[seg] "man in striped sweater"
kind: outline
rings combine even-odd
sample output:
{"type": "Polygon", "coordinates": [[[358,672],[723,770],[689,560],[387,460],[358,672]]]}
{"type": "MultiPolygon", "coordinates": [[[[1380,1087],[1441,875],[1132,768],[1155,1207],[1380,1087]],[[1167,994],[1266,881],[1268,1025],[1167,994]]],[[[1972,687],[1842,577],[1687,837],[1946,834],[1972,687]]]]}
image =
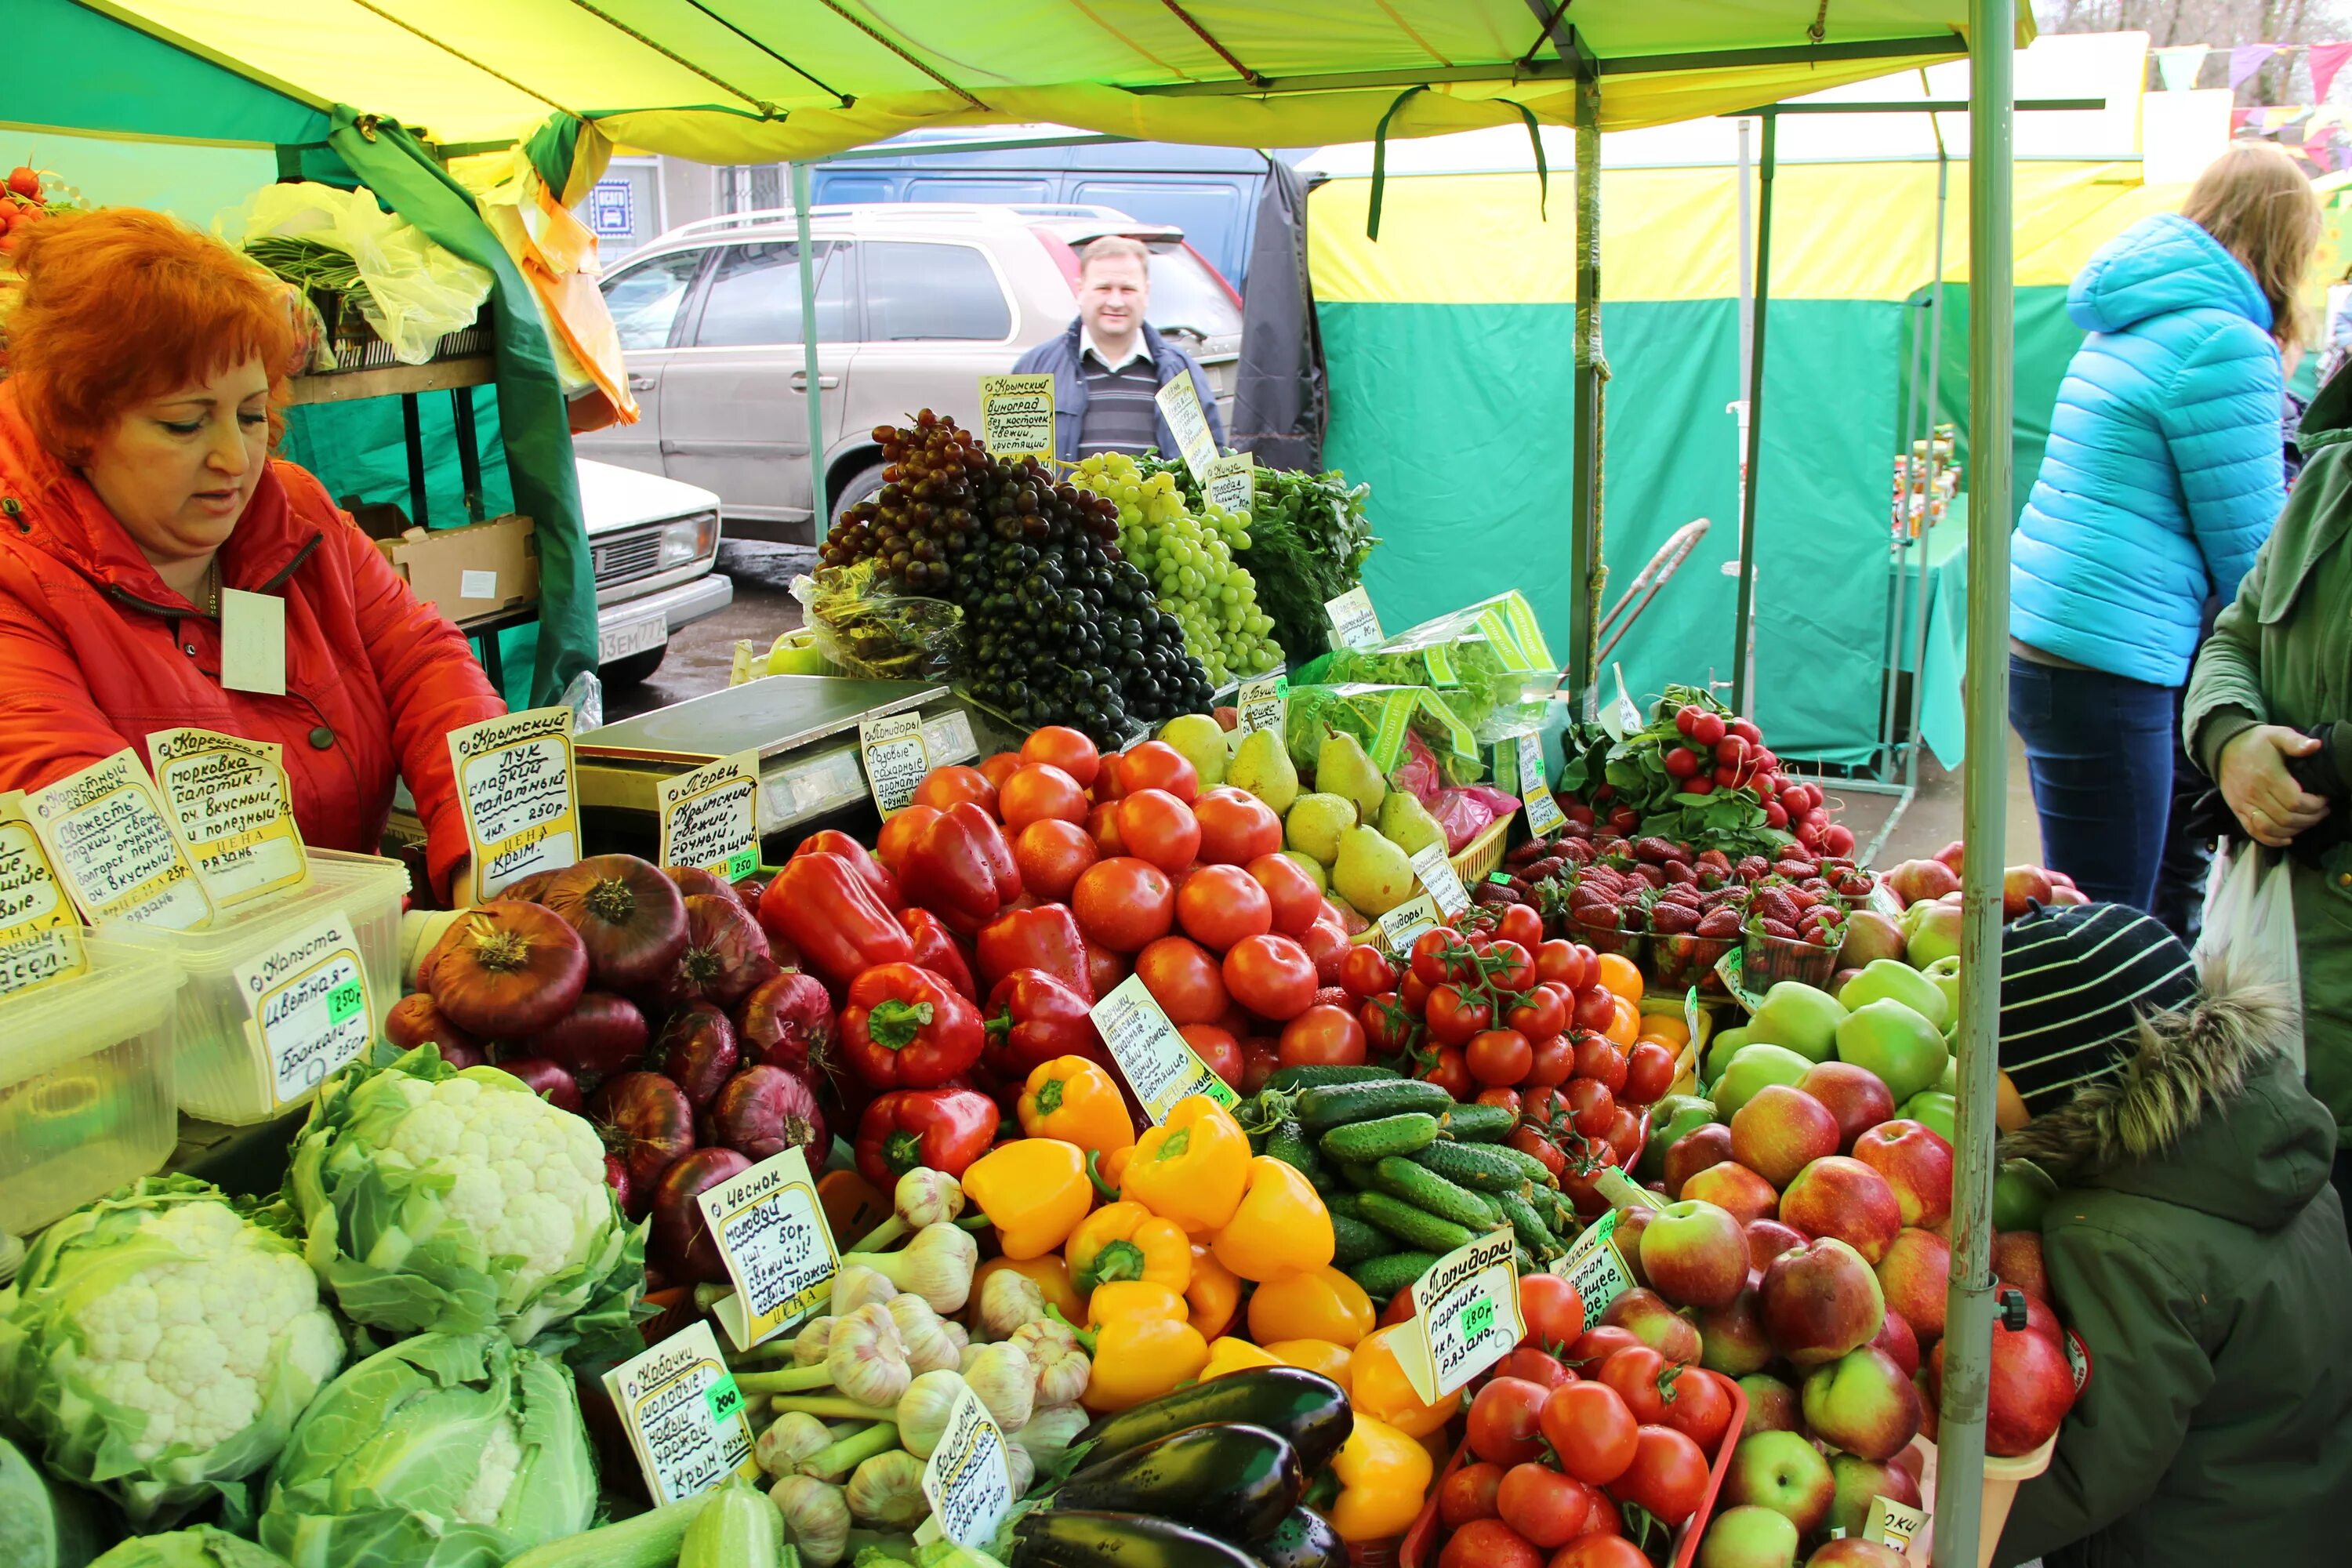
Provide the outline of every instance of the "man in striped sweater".
{"type": "Polygon", "coordinates": [[[1171,459],[1180,456],[1179,443],[1157,401],[1160,388],[1188,375],[1213,440],[1221,451],[1225,438],[1211,383],[1200,364],[1185,350],[1164,340],[1145,320],[1150,303],[1149,248],[1135,239],[1111,235],[1087,244],[1079,258],[1078,315],[1063,335],[1039,343],[1024,353],[1013,367],[1017,374],[1052,374],[1055,377],[1055,458],[1066,463],[1112,451],[1137,457],[1152,452],[1171,459]]]}

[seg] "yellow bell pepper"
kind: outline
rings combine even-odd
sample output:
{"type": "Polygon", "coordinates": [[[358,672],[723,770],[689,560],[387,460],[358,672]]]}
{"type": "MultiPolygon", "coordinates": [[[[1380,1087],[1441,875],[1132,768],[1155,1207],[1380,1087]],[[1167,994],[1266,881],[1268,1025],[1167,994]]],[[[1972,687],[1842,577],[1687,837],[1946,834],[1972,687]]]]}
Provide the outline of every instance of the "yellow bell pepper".
{"type": "Polygon", "coordinates": [[[1462,1407],[1459,1394],[1446,1396],[1434,1404],[1423,1404],[1407,1378],[1397,1358],[1395,1345],[1399,1336],[1411,1332],[1411,1323],[1395,1324],[1368,1335],[1355,1346],[1350,1362],[1349,1396],[1360,1423],[1366,1417],[1391,1426],[1409,1437],[1417,1438],[1441,1428],[1462,1407]]]}
{"type": "Polygon", "coordinates": [[[1121,1191],[1124,1173],[1135,1152],[1135,1146],[1130,1144],[1102,1155],[1096,1167],[1099,1184],[1114,1194],[1121,1191]]]}
{"type": "Polygon", "coordinates": [[[1420,1513],[1434,1469],[1431,1457],[1417,1440],[1385,1422],[1359,1414],[1351,1433],[1331,1462],[1332,1471],[1342,1486],[1339,1498],[1326,1512],[1336,1532],[1348,1543],[1373,1541],[1402,1534],[1420,1513]]]}
{"type": "Polygon", "coordinates": [[[1140,1204],[1122,1201],[1094,1211],[1071,1234],[1064,1252],[1075,1289],[1086,1295],[1106,1283],[1139,1279],[1164,1286],[1181,1295],[1189,1285],[1192,1273],[1192,1243],[1179,1224],[1155,1216],[1140,1204]]]}
{"type": "Polygon", "coordinates": [[[1289,1273],[1323,1268],[1331,1262],[1335,1250],[1334,1232],[1328,1211],[1307,1177],[1293,1166],[1269,1155],[1250,1160],[1245,1194],[1227,1221],[1217,1230],[1213,1245],[1219,1260],[1239,1277],[1265,1282],[1289,1273]]]}
{"type": "Polygon", "coordinates": [[[1001,1256],[979,1265],[970,1294],[971,1316],[975,1322],[982,1289],[991,1275],[1000,1270],[1009,1269],[1025,1276],[1037,1284],[1046,1304],[1058,1309],[1068,1321],[1075,1324],[1085,1321],[1085,1299],[1074,1289],[1066,1263],[1060,1255],[1049,1253],[1037,1258],[1019,1260],[1001,1256]]]}
{"type": "Polygon", "coordinates": [[[997,1230],[1003,1255],[1016,1260],[1034,1258],[1059,1248],[1092,1206],[1095,1192],[1086,1168],[1085,1152],[1075,1144],[1054,1139],[1028,1138],[1003,1143],[970,1164],[961,1179],[965,1194],[997,1230]]]}
{"type": "Polygon", "coordinates": [[[1282,1340],[1307,1339],[1331,1342],[1350,1348],[1374,1329],[1375,1311],[1367,1293],[1349,1276],[1328,1264],[1319,1268],[1285,1275],[1261,1283],[1249,1302],[1248,1320],[1251,1337],[1262,1345],[1282,1340]]]}
{"type": "Polygon", "coordinates": [[[1278,1359],[1282,1363],[1309,1370],[1330,1379],[1345,1392],[1350,1385],[1351,1348],[1324,1340],[1303,1338],[1270,1342],[1259,1347],[1266,1353],[1278,1359]]]}
{"type": "Polygon", "coordinates": [[[1092,1369],[1082,1404],[1097,1413],[1119,1410],[1159,1396],[1198,1376],[1209,1359],[1207,1342],[1187,1321],[1182,1298],[1164,1286],[1142,1281],[1120,1281],[1098,1287],[1090,1299],[1092,1369]]]}
{"type": "Polygon", "coordinates": [[[1217,1231],[1232,1219],[1249,1183],[1251,1159],[1246,1135],[1226,1110],[1207,1096],[1192,1096],[1177,1103],[1164,1124],[1145,1131],[1122,1172],[1121,1197],[1139,1202],[1160,1217],[1174,1220],[1193,1235],[1217,1231]]]}
{"type": "Polygon", "coordinates": [[[1020,1126],[1029,1138],[1058,1138],[1106,1158],[1115,1151],[1131,1147],[1135,1141],[1131,1120],[1118,1089],[1102,1067],[1080,1056],[1065,1056],[1042,1063],[1029,1075],[1016,1109],[1020,1126]]]}
{"type": "Polygon", "coordinates": [[[1224,1334],[1238,1312],[1242,1281],[1217,1259],[1208,1244],[1196,1242],[1192,1245],[1192,1277],[1184,1294],[1190,1311],[1190,1322],[1205,1339],[1213,1340],[1224,1334]]]}
{"type": "Polygon", "coordinates": [[[1277,1355],[1238,1337],[1225,1335],[1210,1342],[1208,1360],[1198,1379],[1204,1382],[1240,1372],[1259,1368],[1292,1364],[1277,1355]]]}

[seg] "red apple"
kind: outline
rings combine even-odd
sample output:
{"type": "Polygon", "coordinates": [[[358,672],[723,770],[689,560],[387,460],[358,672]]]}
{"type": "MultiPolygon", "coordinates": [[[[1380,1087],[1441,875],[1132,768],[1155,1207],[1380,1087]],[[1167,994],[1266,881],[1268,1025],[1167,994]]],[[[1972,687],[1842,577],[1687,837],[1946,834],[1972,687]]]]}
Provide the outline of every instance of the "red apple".
{"type": "Polygon", "coordinates": [[[1995,1299],[1997,1303],[2003,1301],[2002,1291],[2017,1288],[2024,1301],[2026,1312],[2026,1331],[2038,1333],[2056,1341],[2060,1340],[2063,1331],[2052,1306],[2044,1300],[2022,1289],[2006,1278],[1996,1277],[1995,1299]]]}
{"type": "Polygon", "coordinates": [[[1682,1199],[1705,1201],[1728,1211],[1744,1225],[1752,1220],[1773,1215],[1780,1205],[1780,1194],[1763,1177],[1735,1161],[1727,1160],[1693,1174],[1684,1183],[1679,1195],[1682,1199]]]}
{"type": "Polygon", "coordinates": [[[1922,1345],[1939,1340],[1944,1332],[1951,1258],[1948,1243],[1933,1232],[1910,1227],[1900,1232],[1874,1268],[1889,1309],[1901,1316],[1922,1345]]]}
{"type": "Polygon", "coordinates": [[[1769,1083],[1755,1093],[1730,1120],[1733,1157],[1778,1188],[1785,1188],[1811,1162],[1837,1153],[1841,1131],[1835,1116],[1820,1101],[1794,1088],[1769,1083]]]}
{"type": "Polygon", "coordinates": [[[1906,906],[1938,898],[1961,887],[1958,864],[1948,865],[1940,859],[1906,859],[1884,876],[1885,883],[1906,906]]]}
{"type": "MultiPolygon", "coordinates": [[[[1874,909],[1857,909],[1847,918],[1839,955],[1840,967],[1858,970],[1877,958],[1901,959],[1905,956],[1907,940],[1896,921],[1874,909]]],[[[1843,981],[1834,981],[1830,989],[1833,996],[1842,988],[1843,981]]]]}
{"type": "Polygon", "coordinates": [[[1796,1431],[1802,1419],[1798,1390],[1781,1379],[1762,1373],[1753,1373],[1737,1380],[1749,1401],[1749,1410],[1743,1430],[1747,1434],[1773,1430],[1796,1431]]]}
{"type": "Polygon", "coordinates": [[[1832,1155],[1814,1161],[1802,1171],[1781,1195],[1777,1218],[1812,1237],[1832,1237],[1849,1243],[1868,1263],[1875,1264],[1902,1227],[1900,1206],[1892,1187],[1875,1169],[1852,1157],[1832,1155]]]}
{"type": "Polygon", "coordinates": [[[1770,1342],[1796,1366],[1806,1370],[1834,1360],[1869,1342],[1881,1328],[1886,1306],[1878,1281],[1858,1252],[1841,1239],[1823,1237],[1776,1258],[1765,1270],[1759,1291],[1761,1316],[1770,1342]]]}
{"type": "Polygon", "coordinates": [[[2030,901],[2049,905],[2052,900],[2052,883],[2046,872],[2037,866],[2011,866],[2004,869],[2002,886],[2002,913],[2004,921],[2013,921],[2025,913],[2030,901]]]}
{"type": "Polygon", "coordinates": [[[2087,896],[2070,884],[2053,886],[2049,904],[2054,908],[2084,905],[2091,902],[2087,896]]]}
{"type": "MultiPolygon", "coordinates": [[[[1985,1432],[1986,1452],[2012,1458],[2032,1452],[2054,1435],[2076,1395],[2070,1362],[2056,1335],[2029,1330],[2011,1331],[1996,1321],[1993,1329],[1990,1390],[1985,1432]]],[[[1930,1376],[1939,1403],[1945,1344],[1938,1343],[1929,1360],[1930,1376]]]]}
{"type": "MultiPolygon", "coordinates": [[[[1916,1477],[1897,1459],[1885,1462],[1872,1461],[1849,1454],[1838,1454],[1830,1458],[1835,1492],[1827,1525],[1832,1530],[1843,1529],[1849,1537],[1858,1537],[1866,1523],[1872,1498],[1881,1495],[1916,1509],[1922,1501],[1916,1477]]],[[[1916,1461],[1917,1448],[1906,1449],[1916,1461]]]]}
{"type": "Polygon", "coordinates": [[[1914,1120],[1888,1121],[1861,1135],[1853,1143],[1853,1157],[1878,1171],[1895,1193],[1902,1226],[1930,1227],[1949,1215],[1954,1167],[1954,1151],[1941,1134],[1914,1120]]]}
{"type": "Polygon", "coordinates": [[[1964,855],[1964,843],[1957,840],[1949,843],[1932,858],[1943,864],[1954,873],[1956,877],[1961,873],[1964,855]]]}
{"type": "Polygon", "coordinates": [[[1700,1365],[1736,1379],[1759,1372],[1772,1363],[1774,1352],[1761,1323],[1758,1294],[1752,1289],[1742,1289],[1727,1306],[1699,1310],[1694,1317],[1703,1341],[1700,1365]]]}
{"type": "Polygon", "coordinates": [[[1637,1285],[1646,1286],[1650,1283],[1643,1262],[1641,1248],[1642,1237],[1658,1212],[1645,1205],[1635,1205],[1620,1211],[1612,1239],[1628,1272],[1637,1285]]]}
{"type": "Polygon", "coordinates": [[[1921,1364],[1920,1342],[1906,1321],[1891,1304],[1883,1320],[1880,1331],[1871,1342],[1872,1346],[1885,1352],[1902,1369],[1906,1379],[1916,1374],[1921,1364]]]}
{"type": "Polygon", "coordinates": [[[1743,1436],[1734,1452],[1720,1492],[1721,1504],[1729,1507],[1750,1505],[1770,1508],[1787,1517],[1801,1536],[1812,1533],[1826,1519],[1835,1492],[1828,1460],[1807,1439],[1794,1431],[1766,1431],[1743,1436]]]}
{"type": "Polygon", "coordinates": [[[1702,1348],[1700,1332],[1691,1320],[1679,1314],[1658,1292],[1638,1287],[1622,1293],[1612,1301],[1601,1319],[1602,1325],[1623,1328],[1671,1363],[1689,1364],[1698,1362],[1702,1348]]]}
{"type": "Polygon", "coordinates": [[[1811,1372],[1801,1389],[1801,1404],[1808,1429],[1816,1436],[1834,1447],[1869,1459],[1886,1461],[1911,1441],[1918,1427],[1917,1400],[1906,1373],[1888,1354],[1866,1344],[1811,1372]]]}
{"type": "Polygon", "coordinates": [[[1809,1237],[1775,1219],[1760,1218],[1749,1222],[1745,1228],[1752,1269],[1759,1275],[1773,1258],[1785,1252],[1804,1245],[1809,1237]]]}
{"type": "Polygon", "coordinates": [[[1804,1568],[1913,1568],[1913,1561],[1889,1546],[1857,1536],[1848,1536],[1825,1542],[1806,1559],[1804,1568]]]}
{"type": "Polygon", "coordinates": [[[1847,1153],[1863,1132],[1895,1116],[1896,1105],[1887,1085],[1874,1073],[1856,1064],[1833,1059],[1815,1065],[1800,1081],[1796,1088],[1824,1104],[1837,1121],[1841,1137],[1837,1152],[1847,1153]]]}
{"type": "Polygon", "coordinates": [[[1697,1309],[1729,1305],[1746,1285],[1750,1263],[1740,1223],[1719,1205],[1687,1198],[1652,1212],[1638,1244],[1643,1276],[1651,1288],[1676,1305],[1697,1309]]]}
{"type": "Polygon", "coordinates": [[[2011,1231],[1995,1233],[1991,1261],[1994,1273],[2046,1304],[2054,1302],[2044,1265],[2041,1234],[2035,1231],[2011,1231]]]}
{"type": "Polygon", "coordinates": [[[1683,1186],[1693,1174],[1733,1158],[1730,1127],[1721,1122],[1710,1122],[1690,1130],[1666,1149],[1664,1161],[1664,1188],[1668,1198],[1681,1198],[1683,1186]]]}

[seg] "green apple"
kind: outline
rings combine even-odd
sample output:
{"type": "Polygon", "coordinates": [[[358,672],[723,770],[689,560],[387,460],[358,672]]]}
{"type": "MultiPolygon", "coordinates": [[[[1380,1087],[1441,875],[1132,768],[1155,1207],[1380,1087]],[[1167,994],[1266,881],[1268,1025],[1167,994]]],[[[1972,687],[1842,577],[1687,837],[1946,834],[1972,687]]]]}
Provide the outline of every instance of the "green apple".
{"type": "Polygon", "coordinates": [[[1940,989],[1922,972],[1897,959],[1874,959],[1839,990],[1836,1000],[1850,1012],[1884,998],[1901,1002],[1927,1018],[1939,1032],[1950,1026],[1952,1012],[1940,989]]]}
{"type": "Polygon", "coordinates": [[[1957,957],[1961,944],[1962,914],[1959,905],[1938,902],[1913,907],[1917,918],[1912,924],[1906,945],[1906,956],[1914,965],[1923,970],[1945,957],[1957,957]]]}
{"type": "Polygon", "coordinates": [[[1637,1167],[1637,1174],[1643,1182],[1663,1179],[1665,1150],[1688,1131],[1720,1119],[1713,1102],[1696,1095],[1667,1095],[1650,1108],[1651,1131],[1637,1167]]]}
{"type": "Polygon", "coordinates": [[[1727,1121],[1767,1084],[1780,1083],[1793,1088],[1815,1064],[1797,1052],[1777,1045],[1759,1042],[1747,1045],[1733,1057],[1712,1092],[1717,1110],[1727,1121]]]}
{"type": "Polygon", "coordinates": [[[1838,1058],[1867,1068],[1884,1081],[1897,1102],[1933,1087],[1941,1077],[1948,1053],[1940,1028],[1919,1012],[1897,1000],[1885,999],[1869,1002],[1847,1016],[1836,1028],[1835,1041],[1838,1058]]]}
{"type": "Polygon", "coordinates": [[[1709,1523],[1696,1557],[1696,1568],[1792,1568],[1801,1547],[1801,1536],[1794,1523],[1780,1510],[1754,1503],[1724,1510],[1709,1523]]]}
{"type": "Polygon", "coordinates": [[[1901,1104],[1900,1112],[1903,1117],[1920,1122],[1936,1131],[1948,1142],[1954,1142],[1957,1112],[1957,1100],[1954,1095],[1932,1089],[1916,1093],[1901,1104]]]}
{"type": "Polygon", "coordinates": [[[1706,1083],[1710,1087],[1719,1080],[1732,1058],[1742,1048],[1751,1042],[1751,1033],[1746,1026],[1717,1030],[1709,1040],[1704,1061],[1703,1073],[1706,1083]]]}
{"type": "Polygon", "coordinates": [[[2043,1212],[2058,1189],[2053,1178],[2032,1161],[2018,1158],[2005,1161],[1998,1172],[1993,1191],[1992,1215],[1996,1231],[2039,1231],[2043,1212]]]}
{"type": "Polygon", "coordinates": [[[1947,1005],[1947,1024],[1957,1023],[1960,1009],[1960,961],[1957,953],[1937,959],[1920,972],[1943,993],[1947,1005]]]}
{"type": "Polygon", "coordinates": [[[1952,1038],[1948,1035],[1948,1054],[1943,1070],[1933,1088],[1938,1091],[1957,1096],[1958,1089],[1958,1079],[1957,1051],[1949,1048],[1952,1038]]]}
{"type": "Polygon", "coordinates": [[[1831,994],[1800,982],[1783,981],[1769,987],[1748,1026],[1750,1039],[1781,1046],[1816,1062],[1830,1058],[1838,1030],[1849,1011],[1831,994]]]}

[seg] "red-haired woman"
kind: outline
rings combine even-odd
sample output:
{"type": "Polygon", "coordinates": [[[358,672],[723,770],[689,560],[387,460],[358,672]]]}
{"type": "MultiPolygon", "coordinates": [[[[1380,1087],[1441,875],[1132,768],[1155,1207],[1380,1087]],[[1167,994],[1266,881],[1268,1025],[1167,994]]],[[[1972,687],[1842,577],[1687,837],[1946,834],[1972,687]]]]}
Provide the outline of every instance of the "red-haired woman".
{"type": "Polygon", "coordinates": [[[428,866],[437,889],[460,882],[467,850],[445,734],[504,711],[459,631],[415,596],[309,472],[269,458],[273,415],[295,339],[280,294],[228,248],[162,215],[123,207],[58,218],[34,229],[14,257],[26,290],[8,324],[8,378],[0,384],[0,789],[37,789],[130,746],[144,760],[150,731],[188,725],[279,743],[301,832],[312,846],[366,852],[378,849],[397,774],[406,780],[429,836],[428,866]],[[284,603],[285,695],[224,688],[222,598],[231,589],[276,597],[284,603]]]}

